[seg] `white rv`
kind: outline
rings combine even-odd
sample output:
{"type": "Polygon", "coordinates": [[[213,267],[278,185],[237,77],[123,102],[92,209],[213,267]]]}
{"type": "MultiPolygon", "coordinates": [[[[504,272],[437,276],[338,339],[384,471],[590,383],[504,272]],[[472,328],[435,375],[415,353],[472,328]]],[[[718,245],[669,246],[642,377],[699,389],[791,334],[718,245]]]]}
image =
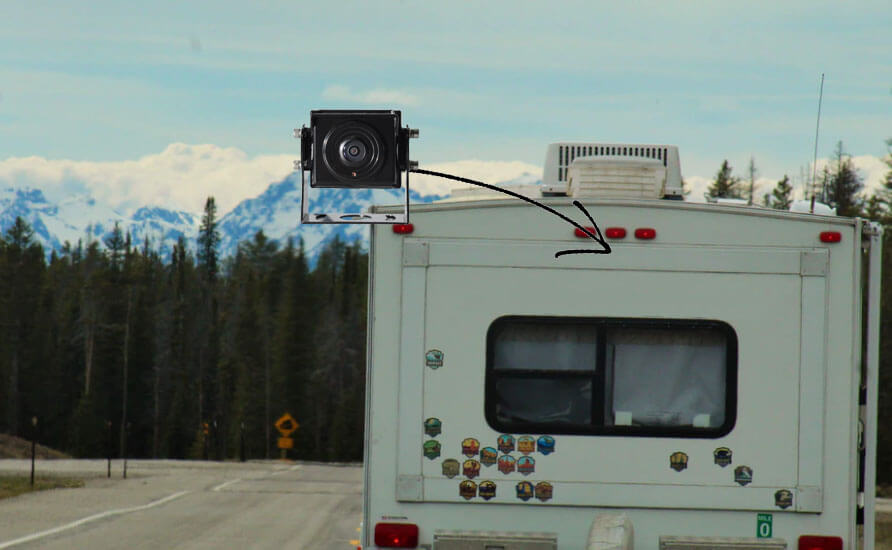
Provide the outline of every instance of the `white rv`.
{"type": "MultiPolygon", "coordinates": [[[[589,227],[573,199],[589,209],[612,253],[554,256],[563,249],[603,247],[556,216],[520,200],[485,194],[412,207],[410,226],[373,225],[371,241],[369,331],[364,477],[363,548],[417,547],[436,550],[629,549],[855,549],[859,523],[863,523],[864,550],[872,550],[881,228],[865,220],[722,204],[694,204],[683,199],[677,150],[672,146],[564,143],[549,146],[539,202],[589,227]]],[[[396,212],[400,207],[376,207],[375,212],[396,212]]]]}

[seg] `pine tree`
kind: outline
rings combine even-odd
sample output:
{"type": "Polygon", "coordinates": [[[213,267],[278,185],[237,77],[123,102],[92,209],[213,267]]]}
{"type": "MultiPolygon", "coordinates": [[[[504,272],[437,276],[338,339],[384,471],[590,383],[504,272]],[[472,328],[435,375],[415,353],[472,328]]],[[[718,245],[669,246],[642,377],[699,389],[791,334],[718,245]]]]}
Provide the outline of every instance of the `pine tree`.
{"type": "Polygon", "coordinates": [[[789,210],[792,203],[792,193],[793,189],[788,176],[785,174],[782,179],[778,181],[774,189],[771,194],[771,207],[780,210],[789,210]]]}
{"type": "Polygon", "coordinates": [[[863,200],[858,195],[863,185],[862,180],[854,166],[851,157],[845,154],[841,140],[837,145],[835,154],[836,160],[834,168],[826,181],[827,189],[826,188],[827,201],[830,206],[836,208],[837,215],[851,217],[860,216],[863,204],[863,200]]]}
{"type": "Polygon", "coordinates": [[[707,191],[707,196],[711,198],[741,198],[741,193],[739,187],[739,179],[732,175],[732,169],[727,160],[724,160],[717,174],[715,179],[707,191]]]}

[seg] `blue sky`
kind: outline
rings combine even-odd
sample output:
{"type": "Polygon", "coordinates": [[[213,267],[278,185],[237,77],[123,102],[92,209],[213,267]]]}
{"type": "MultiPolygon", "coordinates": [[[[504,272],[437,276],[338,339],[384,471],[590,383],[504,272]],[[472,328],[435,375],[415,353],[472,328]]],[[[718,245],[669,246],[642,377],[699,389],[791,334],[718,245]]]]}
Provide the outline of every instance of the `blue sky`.
{"type": "Polygon", "coordinates": [[[425,164],[474,159],[542,164],[546,144],[563,139],[678,144],[685,177],[710,177],[726,157],[741,174],[751,155],[764,178],[796,173],[812,159],[819,76],[827,73],[818,156],[829,156],[839,139],[853,156],[883,157],[892,129],[892,14],[888,2],[517,2],[340,1],[336,2],[4,2],[0,28],[0,160],[32,156],[99,163],[131,161],[163,152],[171,143],[206,144],[242,151],[248,158],[298,154],[290,129],[308,121],[311,108],[401,108],[406,122],[421,129],[421,139],[413,143],[413,157],[425,164]]]}

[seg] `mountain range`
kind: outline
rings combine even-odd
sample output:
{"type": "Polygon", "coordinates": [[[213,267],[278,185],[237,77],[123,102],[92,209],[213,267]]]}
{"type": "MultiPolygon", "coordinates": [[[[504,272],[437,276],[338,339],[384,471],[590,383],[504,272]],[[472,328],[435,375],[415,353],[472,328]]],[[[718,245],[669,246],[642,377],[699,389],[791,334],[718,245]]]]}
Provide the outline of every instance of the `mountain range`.
{"type": "MultiPolygon", "coordinates": [[[[98,240],[101,246],[117,222],[122,232],[129,232],[134,243],[141,244],[147,237],[151,246],[166,259],[180,236],[185,237],[193,251],[203,213],[179,211],[157,206],[144,206],[127,214],[86,194],[50,200],[41,189],[25,187],[0,188],[0,228],[5,232],[19,216],[29,223],[34,231],[33,239],[41,243],[48,255],[53,251],[60,251],[67,241],[72,247],[98,240]]],[[[325,244],[336,236],[347,241],[359,239],[367,246],[368,230],[365,225],[347,224],[300,224],[301,189],[298,175],[292,174],[282,180],[269,185],[265,191],[256,197],[244,200],[218,219],[221,242],[219,251],[222,257],[234,255],[240,242],[252,239],[259,230],[282,246],[290,236],[296,242],[302,237],[308,255],[312,262],[325,244]]],[[[331,189],[311,189],[310,194],[310,211],[315,212],[359,212],[374,204],[399,204],[403,199],[403,190],[331,189]]],[[[438,195],[421,195],[412,190],[410,194],[411,203],[425,203],[444,198],[438,195]]],[[[494,183],[503,186],[534,183],[532,175],[527,174],[516,180],[494,183]]]]}

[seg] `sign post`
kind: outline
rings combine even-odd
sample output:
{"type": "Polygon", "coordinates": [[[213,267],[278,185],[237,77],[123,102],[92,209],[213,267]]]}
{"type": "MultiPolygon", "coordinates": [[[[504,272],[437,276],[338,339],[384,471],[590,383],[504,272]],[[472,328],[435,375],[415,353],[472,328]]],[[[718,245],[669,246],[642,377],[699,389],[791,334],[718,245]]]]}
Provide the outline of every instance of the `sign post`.
{"type": "Polygon", "coordinates": [[[287,411],[273,424],[282,436],[278,438],[278,448],[281,449],[281,458],[285,459],[287,455],[287,450],[292,449],[294,444],[293,439],[289,436],[299,428],[299,423],[287,411]]]}

